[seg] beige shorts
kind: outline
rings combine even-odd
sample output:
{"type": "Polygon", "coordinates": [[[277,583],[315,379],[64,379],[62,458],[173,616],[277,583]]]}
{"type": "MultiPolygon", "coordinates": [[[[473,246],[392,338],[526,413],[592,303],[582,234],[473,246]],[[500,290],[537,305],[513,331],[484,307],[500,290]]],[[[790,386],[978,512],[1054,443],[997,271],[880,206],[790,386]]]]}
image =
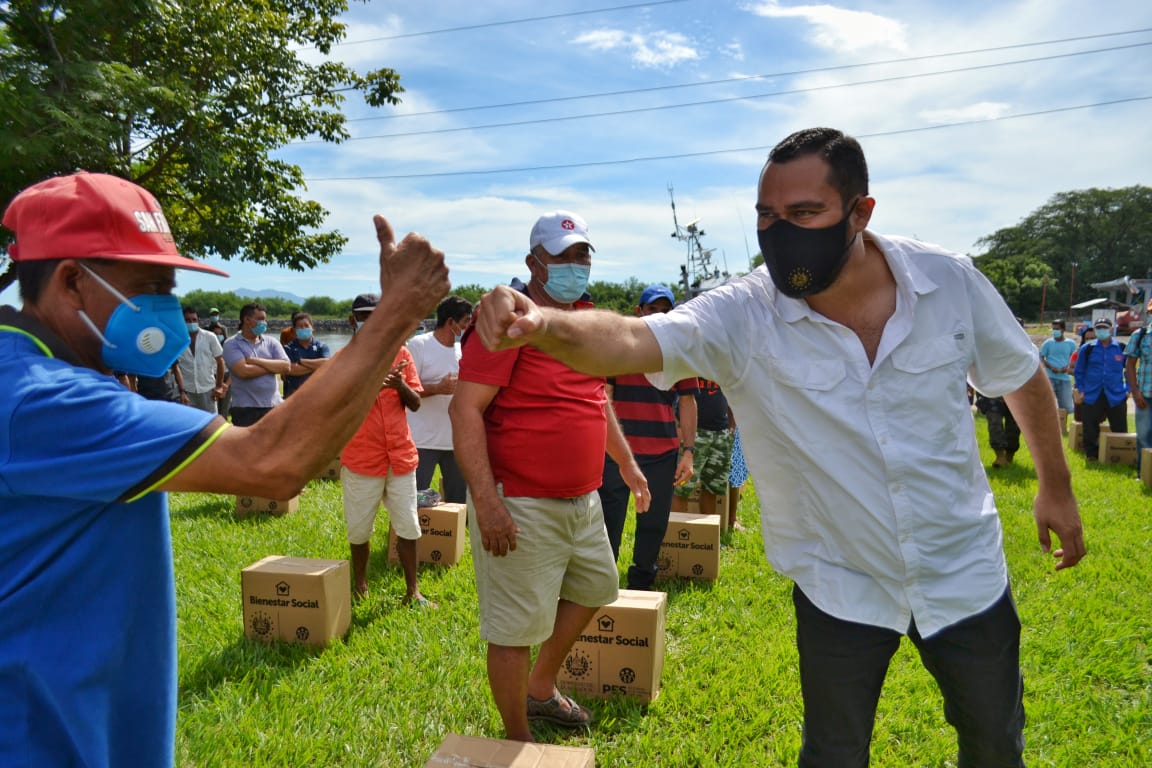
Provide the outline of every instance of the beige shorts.
{"type": "Polygon", "coordinates": [[[375,518],[381,502],[387,511],[390,523],[399,538],[414,540],[421,536],[417,510],[417,493],[415,472],[394,476],[390,470],[386,477],[360,475],[342,465],[341,474],[344,513],[349,543],[357,545],[367,543],[372,537],[375,518]]]}
{"type": "Polygon", "coordinates": [[[496,489],[520,531],[516,539],[517,549],[497,558],[484,550],[470,492],[468,496],[468,516],[479,605],[481,638],[497,645],[517,647],[536,645],[547,639],[553,631],[559,598],[587,607],[598,607],[613,602],[618,596],[619,575],[605,526],[598,494],[594,491],[581,497],[560,499],[503,496],[502,485],[496,489]]]}

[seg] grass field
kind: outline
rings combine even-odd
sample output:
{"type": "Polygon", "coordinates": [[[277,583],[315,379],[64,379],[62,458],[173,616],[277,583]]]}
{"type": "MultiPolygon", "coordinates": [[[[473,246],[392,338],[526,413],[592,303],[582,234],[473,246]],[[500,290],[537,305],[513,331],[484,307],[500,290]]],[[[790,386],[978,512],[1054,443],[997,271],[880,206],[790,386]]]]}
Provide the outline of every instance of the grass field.
{"type": "MultiPolygon", "coordinates": [[[[265,555],[347,558],[338,483],[315,481],[304,491],[299,512],[282,518],[235,519],[233,497],[174,493],[172,515],[179,612],[179,701],[177,763],[182,766],[421,766],[448,732],[498,737],[502,728],[485,682],[484,646],[478,632],[470,554],[457,568],[422,568],[422,590],[440,604],[434,611],[402,608],[403,576],[385,558],[386,526],[377,526],[371,567],[371,596],[354,607],[350,634],[321,651],[290,645],[264,647],[242,637],[239,571],[265,555]]],[[[1026,450],[1014,466],[991,474],[1004,526],[1007,555],[1023,625],[1023,661],[1028,719],[1026,760],[1030,766],[1129,768],[1152,765],[1152,570],[1146,562],[1152,542],[1152,494],[1136,481],[1131,467],[1087,466],[1079,455],[1070,458],[1090,553],[1077,568],[1059,573],[1039,548],[1030,511],[1036,479],[1026,450]]],[[[722,553],[721,578],[713,584],[669,583],[667,646],[661,695],[645,708],[624,700],[588,701],[598,720],[589,733],[576,735],[544,727],[537,739],[593,747],[599,766],[794,766],[800,743],[801,708],[789,586],[764,561],[755,494],[749,485],[740,513],[748,532],[733,535],[722,553]]],[[[954,766],[956,749],[933,682],[907,640],[893,661],[878,713],[872,751],[872,766],[954,766]]],[[[978,439],[986,446],[985,422],[977,418],[978,439]]],[[[627,532],[621,562],[631,551],[627,532]]]]}

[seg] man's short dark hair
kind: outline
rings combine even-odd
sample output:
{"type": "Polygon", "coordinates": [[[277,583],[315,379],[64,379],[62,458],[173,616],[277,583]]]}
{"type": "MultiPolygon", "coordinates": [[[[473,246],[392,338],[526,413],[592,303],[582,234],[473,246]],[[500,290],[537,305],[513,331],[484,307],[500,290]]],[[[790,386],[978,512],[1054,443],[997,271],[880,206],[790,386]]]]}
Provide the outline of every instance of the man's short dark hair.
{"type": "Polygon", "coordinates": [[[182,313],[186,315],[189,314],[196,314],[198,317],[199,313],[198,310],[194,307],[185,303],[182,307],[182,313]]]}
{"type": "Polygon", "coordinates": [[[437,307],[437,319],[436,328],[443,327],[448,320],[459,321],[473,312],[473,307],[471,303],[464,299],[458,296],[452,295],[443,299],[437,307]]]}
{"type": "Polygon", "coordinates": [[[30,261],[15,261],[15,265],[20,297],[24,303],[32,305],[36,304],[54,272],[60,263],[60,260],[34,260],[30,261]]]}
{"type": "Polygon", "coordinates": [[[241,323],[248,317],[252,316],[258,311],[267,311],[263,305],[257,302],[251,302],[242,307],[239,315],[241,323]]]}
{"type": "Polygon", "coordinates": [[[1065,320],[1061,319],[1054,319],[1051,324],[1053,328],[1058,328],[1062,330],[1066,329],[1066,324],[1065,320]]]}
{"type": "Polygon", "coordinates": [[[302,311],[297,311],[292,314],[291,318],[292,326],[295,327],[296,323],[302,320],[307,320],[310,324],[313,323],[313,319],[309,312],[302,311]]]}
{"type": "Polygon", "coordinates": [[[768,162],[784,163],[812,154],[818,154],[830,165],[829,183],[838,190],[845,206],[852,198],[868,195],[868,169],[862,148],[857,140],[836,129],[822,127],[805,129],[792,134],[776,145],[769,154],[768,162]]]}

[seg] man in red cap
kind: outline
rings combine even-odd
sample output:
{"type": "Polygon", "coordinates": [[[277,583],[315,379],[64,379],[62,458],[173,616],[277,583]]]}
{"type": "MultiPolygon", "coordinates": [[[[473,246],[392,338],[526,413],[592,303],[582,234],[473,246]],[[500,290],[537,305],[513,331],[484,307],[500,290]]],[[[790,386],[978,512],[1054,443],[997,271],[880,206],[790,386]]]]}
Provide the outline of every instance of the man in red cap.
{"type": "Polygon", "coordinates": [[[411,328],[433,308],[449,286],[442,253],[416,234],[396,245],[390,224],[380,215],[374,218],[390,312],[373,317],[334,363],[315,375],[324,379],[251,428],[231,427],[219,416],[172,403],[146,400],[124,389],[111,375],[113,370],[152,376],[169,368],[189,341],[175,289],[177,268],[226,273],[178,254],[166,219],[153,196],[135,184],[104,174],[79,173],[45,180],[21,192],[9,203],[2,222],[16,237],[9,251],[17,270],[23,308],[0,307],[0,386],[7,395],[0,403],[0,635],[0,751],[5,766],[84,765],[172,765],[176,706],[175,594],[166,491],[195,491],[283,498],[295,495],[340,449],[360,424],[378,389],[360,383],[381,381],[411,328]],[[318,426],[305,442],[290,438],[302,419],[318,426]]]}

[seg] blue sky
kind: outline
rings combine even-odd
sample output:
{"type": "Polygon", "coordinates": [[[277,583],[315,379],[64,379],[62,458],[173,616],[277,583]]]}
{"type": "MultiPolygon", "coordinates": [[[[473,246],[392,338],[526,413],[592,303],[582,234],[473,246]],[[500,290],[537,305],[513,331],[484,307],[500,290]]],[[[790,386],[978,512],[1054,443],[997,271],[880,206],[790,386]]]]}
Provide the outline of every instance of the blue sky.
{"type": "Polygon", "coordinates": [[[830,124],[860,138],[870,162],[875,231],[915,236],[972,254],[980,237],[1016,223],[1058,191],[1152,183],[1152,30],[1152,7],[1144,0],[1117,0],[1104,5],[1065,0],[939,2],[935,0],[826,4],[684,0],[643,4],[621,0],[480,3],[432,0],[354,3],[346,16],[348,39],[331,54],[363,71],[384,65],[397,69],[407,90],[399,107],[371,110],[354,95],[345,103],[353,139],[338,145],[303,143],[284,148],[282,156],[304,168],[309,195],[330,210],[329,224],[351,238],[343,254],[307,274],[235,262],[219,263],[232,279],[181,272],[178,291],[248,288],[348,298],[377,284],[372,213],[386,214],[400,233],[419,230],[446,252],[454,284],[493,285],[523,273],[529,228],[539,214],[558,208],[574,209],[588,220],[594,245],[593,280],[676,281],[686,248],[674,238],[668,187],[673,186],[680,224],[698,218],[719,265],[741,272],[756,249],[753,212],[756,180],[768,149],[792,130],[830,124]]]}

